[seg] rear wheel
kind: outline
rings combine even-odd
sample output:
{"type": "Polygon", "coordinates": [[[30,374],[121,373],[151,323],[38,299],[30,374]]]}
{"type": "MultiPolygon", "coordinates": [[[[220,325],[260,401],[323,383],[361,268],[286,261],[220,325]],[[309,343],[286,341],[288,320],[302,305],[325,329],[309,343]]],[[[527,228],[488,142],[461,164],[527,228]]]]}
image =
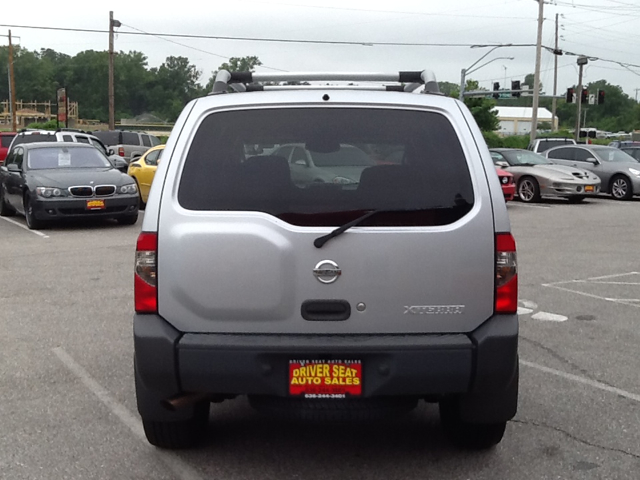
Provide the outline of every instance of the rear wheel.
{"type": "Polygon", "coordinates": [[[499,443],[502,439],[506,428],[506,422],[501,422],[485,424],[480,424],[465,422],[461,420],[460,415],[459,402],[455,399],[447,399],[440,402],[439,407],[441,423],[447,435],[455,446],[461,448],[480,450],[485,450],[493,447],[499,443]]]}
{"type": "Polygon", "coordinates": [[[146,206],[146,201],[145,203],[142,199],[142,194],[138,180],[134,176],[134,178],[139,195],[139,208],[140,210],[144,210],[146,206]]]}
{"type": "Polygon", "coordinates": [[[612,178],[610,188],[610,192],[613,198],[617,200],[629,200],[633,195],[633,188],[629,179],[623,175],[617,175],[612,178]]]}
{"type": "Polygon", "coordinates": [[[32,202],[28,194],[24,194],[23,203],[25,215],[26,223],[29,229],[34,230],[43,228],[44,222],[36,218],[32,202]]]}
{"type": "Polygon", "coordinates": [[[153,445],[161,448],[172,449],[179,449],[191,447],[198,443],[204,435],[208,423],[210,403],[209,401],[204,401],[197,404],[194,408],[194,413],[192,417],[186,420],[170,421],[154,421],[142,420],[144,431],[148,441],[153,445]]]}
{"type": "Polygon", "coordinates": [[[540,190],[538,182],[532,177],[523,177],[518,183],[518,196],[521,201],[526,203],[539,202],[541,198],[540,194],[540,190]]]}
{"type": "Polygon", "coordinates": [[[0,187],[0,216],[8,217],[9,216],[14,216],[15,214],[15,210],[8,205],[5,200],[4,188],[1,184],[0,187]]]}

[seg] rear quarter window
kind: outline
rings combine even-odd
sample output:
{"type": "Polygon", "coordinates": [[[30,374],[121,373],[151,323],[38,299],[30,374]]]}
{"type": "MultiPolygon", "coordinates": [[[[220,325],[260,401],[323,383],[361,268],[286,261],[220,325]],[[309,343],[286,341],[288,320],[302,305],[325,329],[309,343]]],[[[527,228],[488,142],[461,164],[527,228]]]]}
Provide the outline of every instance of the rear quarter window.
{"type": "Polygon", "coordinates": [[[122,132],[122,143],[126,145],[140,145],[140,142],[138,134],[129,132],[122,132]]]}
{"type": "Polygon", "coordinates": [[[467,162],[454,129],[446,117],[438,113],[413,110],[362,108],[283,108],[213,113],[205,118],[199,127],[186,158],[178,189],[178,201],[184,208],[192,210],[255,211],[268,213],[294,225],[307,226],[337,226],[354,219],[371,210],[391,211],[373,216],[361,225],[395,226],[426,226],[452,223],[468,213],[474,202],[474,194],[467,162]],[[292,149],[300,154],[288,156],[292,149]]]}
{"type": "Polygon", "coordinates": [[[116,131],[96,131],[92,133],[97,137],[106,145],[116,145],[120,144],[120,132],[116,131]]]}

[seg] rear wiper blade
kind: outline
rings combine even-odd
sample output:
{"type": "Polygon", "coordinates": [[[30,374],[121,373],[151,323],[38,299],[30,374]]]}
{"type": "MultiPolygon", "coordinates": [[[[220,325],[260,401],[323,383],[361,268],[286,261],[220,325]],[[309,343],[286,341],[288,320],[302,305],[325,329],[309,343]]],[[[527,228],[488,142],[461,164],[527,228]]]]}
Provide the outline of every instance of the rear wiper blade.
{"type": "Polygon", "coordinates": [[[329,240],[340,235],[352,227],[356,226],[372,216],[379,213],[413,212],[434,209],[439,209],[444,207],[437,206],[435,207],[412,208],[408,209],[382,209],[372,210],[361,216],[335,229],[328,234],[317,238],[313,241],[316,248],[320,248],[329,240]]]}

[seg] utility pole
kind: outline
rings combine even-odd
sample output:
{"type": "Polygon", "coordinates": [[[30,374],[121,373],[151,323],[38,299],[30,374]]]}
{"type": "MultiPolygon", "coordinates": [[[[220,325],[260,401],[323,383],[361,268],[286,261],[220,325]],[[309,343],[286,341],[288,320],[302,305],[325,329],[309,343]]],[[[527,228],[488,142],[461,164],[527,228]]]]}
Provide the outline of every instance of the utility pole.
{"type": "Polygon", "coordinates": [[[109,126],[109,130],[115,130],[115,108],[114,79],[114,27],[121,27],[121,22],[113,19],[113,11],[109,11],[109,80],[108,88],[109,126]]]}
{"type": "Polygon", "coordinates": [[[559,38],[558,31],[558,15],[556,12],[555,19],[555,38],[554,61],[554,77],[553,94],[554,96],[552,100],[552,132],[557,130],[556,118],[557,104],[557,81],[558,59],[558,54],[559,50],[558,39],[559,38]]]}
{"type": "Polygon", "coordinates": [[[536,140],[539,99],[540,81],[541,46],[542,42],[543,10],[544,0],[536,0],[539,6],[538,19],[537,41],[536,46],[536,57],[534,78],[533,95],[532,116],[530,138],[530,142],[532,143],[536,140]]]}
{"type": "Polygon", "coordinates": [[[10,98],[9,100],[12,119],[12,131],[17,131],[17,119],[16,102],[15,79],[14,75],[13,54],[13,49],[11,31],[10,29],[8,33],[9,49],[9,80],[10,98]]]}
{"type": "Polygon", "coordinates": [[[577,90],[576,95],[576,100],[577,108],[576,121],[575,138],[576,142],[579,142],[580,136],[581,113],[582,91],[583,87],[582,83],[583,77],[583,68],[588,62],[588,58],[585,56],[581,56],[577,58],[577,63],[579,66],[579,78],[577,90]]]}
{"type": "Polygon", "coordinates": [[[637,104],[638,101],[638,92],[640,89],[640,88],[636,88],[635,91],[635,100],[637,104]]]}

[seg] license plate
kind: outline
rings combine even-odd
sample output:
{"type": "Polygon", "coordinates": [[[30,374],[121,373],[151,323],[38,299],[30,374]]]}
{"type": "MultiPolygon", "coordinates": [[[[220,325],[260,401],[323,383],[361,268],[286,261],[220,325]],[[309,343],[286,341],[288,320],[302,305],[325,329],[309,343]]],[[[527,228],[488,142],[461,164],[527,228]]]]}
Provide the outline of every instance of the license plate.
{"type": "Polygon", "coordinates": [[[360,396],[362,392],[362,362],[358,360],[289,360],[289,394],[293,396],[302,396],[306,398],[335,398],[335,399],[360,396]]]}
{"type": "Polygon", "coordinates": [[[585,187],[585,192],[593,192],[594,190],[594,186],[592,185],[588,185],[586,186],[585,187]]]}
{"type": "Polygon", "coordinates": [[[99,200],[95,199],[97,200],[87,200],[86,204],[86,208],[89,210],[101,210],[106,208],[104,200],[99,200]]]}

